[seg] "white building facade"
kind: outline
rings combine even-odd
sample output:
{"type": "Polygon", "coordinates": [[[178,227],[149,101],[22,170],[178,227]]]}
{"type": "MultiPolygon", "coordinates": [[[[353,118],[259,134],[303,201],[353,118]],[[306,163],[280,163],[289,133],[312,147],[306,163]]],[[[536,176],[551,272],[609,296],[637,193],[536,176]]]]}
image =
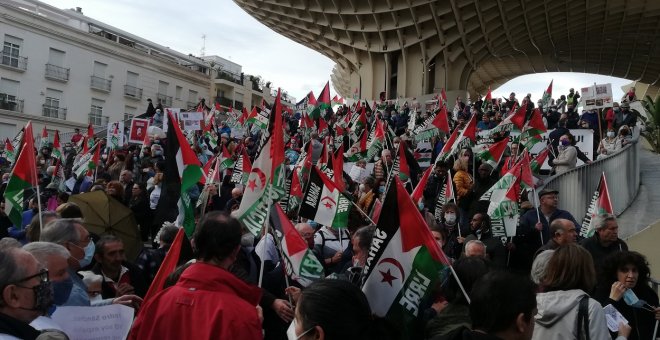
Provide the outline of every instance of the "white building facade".
{"type": "Polygon", "coordinates": [[[201,98],[206,98],[208,104],[216,94],[211,79],[215,74],[208,62],[199,58],[183,54],[84,16],[81,10],[62,10],[34,0],[11,0],[0,3],[0,38],[4,42],[0,63],[0,139],[12,138],[29,119],[33,121],[35,134],[39,134],[44,125],[50,130],[71,131],[75,128],[85,128],[89,123],[104,128],[108,123],[128,119],[146,112],[148,98],[152,99],[154,106],[160,101],[164,107],[190,108],[195,106],[201,98]]]}

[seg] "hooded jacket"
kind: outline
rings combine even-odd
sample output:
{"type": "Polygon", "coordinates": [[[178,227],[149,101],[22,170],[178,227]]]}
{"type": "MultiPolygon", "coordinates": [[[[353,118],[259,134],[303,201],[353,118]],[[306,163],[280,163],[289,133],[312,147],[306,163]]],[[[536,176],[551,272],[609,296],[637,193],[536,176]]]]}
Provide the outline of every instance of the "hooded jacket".
{"type": "MultiPolygon", "coordinates": [[[[553,291],[544,293],[540,293],[536,295],[538,312],[535,316],[535,326],[532,339],[545,340],[577,339],[577,319],[579,302],[581,298],[587,294],[583,291],[578,289],[563,291],[553,291]]],[[[611,339],[607,326],[604,312],[601,306],[596,300],[589,298],[588,308],[589,324],[589,331],[590,339],[611,339]]]]}
{"type": "Polygon", "coordinates": [[[160,292],[144,303],[133,325],[128,339],[262,339],[261,323],[258,317],[256,307],[261,296],[261,290],[242,281],[225,269],[205,263],[195,263],[184,271],[176,285],[160,292]]]}

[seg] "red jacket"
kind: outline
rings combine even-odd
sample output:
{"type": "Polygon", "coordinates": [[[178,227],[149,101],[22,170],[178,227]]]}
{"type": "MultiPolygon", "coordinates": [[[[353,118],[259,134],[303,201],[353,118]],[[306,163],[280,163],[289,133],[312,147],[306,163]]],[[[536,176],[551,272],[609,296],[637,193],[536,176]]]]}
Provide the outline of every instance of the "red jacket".
{"type": "Polygon", "coordinates": [[[129,335],[129,339],[193,339],[197,340],[210,339],[262,339],[262,327],[256,311],[261,295],[261,290],[242,281],[224,269],[206,263],[195,263],[184,271],[176,285],[160,292],[143,305],[136,319],[129,335]]]}

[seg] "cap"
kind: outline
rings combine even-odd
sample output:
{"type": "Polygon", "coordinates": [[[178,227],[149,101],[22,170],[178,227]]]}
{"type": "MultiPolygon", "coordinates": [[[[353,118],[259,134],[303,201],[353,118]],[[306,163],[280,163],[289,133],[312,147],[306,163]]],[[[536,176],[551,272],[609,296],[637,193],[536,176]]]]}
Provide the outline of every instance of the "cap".
{"type": "Polygon", "coordinates": [[[229,134],[225,133],[222,133],[221,136],[221,138],[225,138],[229,139],[229,134]]]}
{"type": "Polygon", "coordinates": [[[539,198],[543,197],[544,195],[553,194],[558,194],[559,192],[560,191],[553,189],[549,188],[545,188],[538,193],[539,198]]]}
{"type": "Polygon", "coordinates": [[[623,108],[630,108],[630,106],[628,102],[624,102],[620,104],[620,107],[623,108]]]}

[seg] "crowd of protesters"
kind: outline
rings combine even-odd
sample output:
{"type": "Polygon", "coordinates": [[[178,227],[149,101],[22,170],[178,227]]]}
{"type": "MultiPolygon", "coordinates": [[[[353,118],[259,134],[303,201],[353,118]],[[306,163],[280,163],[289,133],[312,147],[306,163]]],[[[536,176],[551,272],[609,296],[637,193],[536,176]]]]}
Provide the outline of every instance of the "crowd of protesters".
{"type": "MultiPolygon", "coordinates": [[[[38,151],[37,161],[41,201],[32,190],[26,191],[22,224],[14,225],[0,206],[0,301],[0,333],[23,339],[35,339],[57,332],[58,326],[47,318],[57,306],[100,306],[119,303],[139,310],[129,338],[136,339],[159,338],[314,339],[395,339],[399,331],[384,319],[372,317],[368,302],[359,288],[375,230],[373,213],[384,198],[388,177],[402,147],[410,170],[410,191],[417,186],[424,170],[419,164],[411,127],[422,123],[433,113],[416,101],[404,103],[385,102],[366,108],[366,132],[380,119],[391,132],[376,158],[358,160],[344,175],[347,193],[362,212],[352,211],[346,228],[336,229],[297,216],[295,210],[288,213],[296,229],[319,260],[327,277],[304,288],[286,278],[285,265],[272,234],[253,235],[230,214],[241,205],[244,185],[233,181],[230,168],[216,181],[195,185],[187,193],[196,207],[197,224],[192,241],[195,259],[172,275],[169,289],[142,305],[142,301],[178,231],[169,212],[162,211],[165,178],[179,175],[166,173],[166,138],[162,131],[164,108],[150,104],[146,116],[154,127],[147,143],[110,150],[103,139],[84,135],[78,130],[63,146],[63,177],[57,180],[52,145],[44,144],[38,151]],[[118,236],[89,234],[81,208],[68,200],[71,195],[100,190],[132,211],[145,247],[137,258],[126,258],[123,240],[118,236]],[[72,169],[85,143],[95,139],[102,147],[101,159],[92,176],[76,176],[72,169]]],[[[520,157],[525,146],[514,138],[502,160],[496,164],[480,159],[472,148],[464,148],[450,158],[439,157],[448,136],[431,137],[431,172],[418,207],[436,241],[452,263],[456,274],[437,273],[445,278],[423,301],[415,338],[452,339],[524,339],[604,338],[650,339],[660,315],[658,296],[648,285],[651,272],[644,256],[629,249],[619,237],[616,217],[606,214],[598,216],[594,236],[578,237],[580,217],[561,209],[557,190],[546,188],[535,196],[524,194],[516,236],[503,239],[494,235],[487,203],[479,199],[520,157]],[[612,332],[607,328],[603,307],[612,305],[629,321],[612,332]],[[449,181],[455,188],[455,201],[437,205],[443,184],[449,181]]],[[[449,115],[450,129],[461,129],[475,116],[478,131],[490,131],[520,107],[526,108],[528,117],[537,107],[549,131],[550,165],[555,174],[575,168],[578,158],[592,162],[582,151],[607,158],[629,143],[637,119],[627,100],[608,111],[578,111],[579,95],[572,90],[556,100],[534,102],[529,94],[519,100],[515,94],[485,102],[480,96],[475,102],[457,99],[449,115]],[[597,142],[591,150],[578,150],[571,129],[592,129],[597,142]]],[[[307,151],[315,164],[321,159],[323,150],[349,149],[354,144],[346,130],[342,135],[335,126],[350,112],[356,114],[354,106],[342,105],[321,113],[329,131],[310,131],[300,125],[305,116],[293,111],[285,112],[285,163],[293,167],[307,151]],[[328,142],[331,135],[340,143],[328,142]]],[[[213,115],[210,135],[191,133],[191,146],[202,166],[225,149],[234,160],[244,153],[254,160],[264,131],[255,125],[238,128],[223,109],[213,115]]],[[[0,152],[3,192],[11,170],[3,148],[0,152]]],[[[494,135],[495,142],[509,137],[505,130],[494,135]]],[[[202,110],[216,112],[201,102],[202,110]]]]}

